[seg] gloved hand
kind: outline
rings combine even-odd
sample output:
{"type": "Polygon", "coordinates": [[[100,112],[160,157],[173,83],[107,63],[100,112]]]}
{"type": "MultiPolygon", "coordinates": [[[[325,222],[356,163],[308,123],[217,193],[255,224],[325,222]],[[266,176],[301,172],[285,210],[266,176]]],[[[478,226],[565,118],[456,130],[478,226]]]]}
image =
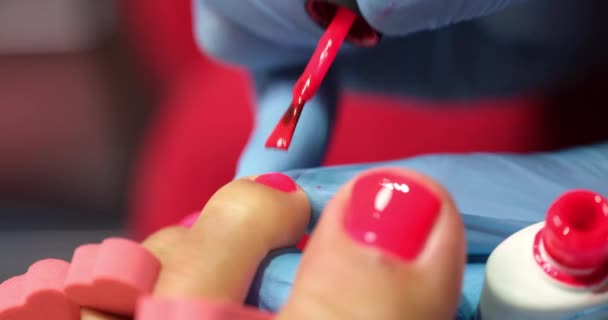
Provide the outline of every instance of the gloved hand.
{"type": "Polygon", "coordinates": [[[292,87],[323,31],[305,12],[305,0],[194,0],[195,36],[201,48],[209,55],[223,61],[244,66],[253,72],[257,88],[257,109],[255,130],[240,160],[237,177],[268,172],[317,166],[321,164],[332,124],[338,86],[376,92],[433,98],[469,98],[518,94],[541,86],[545,87],[559,81],[564,74],[579,67],[576,61],[592,63],[593,59],[582,59],[571,54],[580,48],[576,43],[587,42],[588,25],[597,0],[582,3],[569,0],[462,0],[357,0],[361,13],[373,27],[385,35],[383,42],[376,48],[358,48],[346,45],[316,97],[307,104],[298,127],[289,154],[263,148],[266,138],[291,101],[292,87]],[[430,32],[416,32],[490,14],[494,15],[430,32]],[[499,11],[511,3],[515,5],[499,11]]]}
{"type": "MultiPolygon", "coordinates": [[[[312,229],[323,207],[341,185],[360,172],[373,167],[388,166],[412,169],[434,178],[445,187],[452,195],[465,223],[468,251],[471,260],[488,255],[506,237],[524,227],[544,220],[548,208],[558,196],[571,189],[589,189],[608,196],[608,143],[569,149],[554,153],[540,153],[528,155],[486,154],[422,156],[411,159],[380,163],[296,170],[288,173],[306,192],[312,204],[313,216],[311,224],[312,229]]],[[[265,309],[275,310],[281,306],[287,296],[301,255],[295,252],[277,252],[272,255],[261,270],[249,302],[265,309]]],[[[483,277],[483,264],[469,263],[465,276],[460,314],[466,320],[478,303],[483,277]]]]}

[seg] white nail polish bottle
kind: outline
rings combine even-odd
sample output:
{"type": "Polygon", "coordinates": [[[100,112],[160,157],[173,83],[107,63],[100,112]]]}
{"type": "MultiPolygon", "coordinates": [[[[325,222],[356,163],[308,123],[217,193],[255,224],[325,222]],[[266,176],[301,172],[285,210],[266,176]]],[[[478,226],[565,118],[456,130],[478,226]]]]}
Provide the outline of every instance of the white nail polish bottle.
{"type": "Polygon", "coordinates": [[[528,227],[509,237],[492,252],[487,263],[484,283],[477,318],[485,320],[604,320],[608,318],[608,203],[604,197],[591,191],[577,190],[562,195],[550,208],[545,221],[528,227]]]}

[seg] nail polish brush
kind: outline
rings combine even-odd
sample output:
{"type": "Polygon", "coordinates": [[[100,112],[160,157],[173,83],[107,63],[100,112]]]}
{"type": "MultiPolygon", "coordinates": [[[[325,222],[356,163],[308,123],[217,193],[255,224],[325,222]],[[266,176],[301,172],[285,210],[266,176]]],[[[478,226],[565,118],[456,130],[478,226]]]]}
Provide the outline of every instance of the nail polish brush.
{"type": "Polygon", "coordinates": [[[380,35],[359,15],[356,1],[352,0],[347,1],[341,0],[326,1],[312,0],[306,2],[306,9],[311,18],[326,29],[304,71],[293,87],[293,94],[291,103],[286,111],[266,141],[265,147],[287,151],[289,147],[305,104],[313,98],[334,61],[342,45],[345,40],[360,46],[370,47],[376,45],[380,39],[380,35]]]}

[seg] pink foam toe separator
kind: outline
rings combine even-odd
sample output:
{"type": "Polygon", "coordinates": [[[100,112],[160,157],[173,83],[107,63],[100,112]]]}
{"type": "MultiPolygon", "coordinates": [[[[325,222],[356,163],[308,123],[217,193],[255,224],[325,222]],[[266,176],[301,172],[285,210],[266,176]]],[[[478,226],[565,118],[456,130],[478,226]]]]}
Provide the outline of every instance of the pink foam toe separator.
{"type": "Polygon", "coordinates": [[[65,291],[68,296],[79,305],[100,311],[123,315],[130,315],[134,313],[137,300],[140,296],[150,293],[153,289],[161,267],[159,260],[138,243],[130,240],[118,238],[110,238],[105,240],[100,244],[92,244],[84,245],[76,249],[73,256],[71,267],[65,282],[65,291]]]}
{"type": "Polygon", "coordinates": [[[26,298],[24,292],[25,275],[19,275],[9,279],[0,284],[0,319],[10,319],[15,317],[10,316],[19,313],[20,309],[25,309],[26,298]]]}
{"type": "Polygon", "coordinates": [[[27,272],[23,275],[11,278],[0,285],[0,320],[21,320],[44,319],[71,320],[76,320],[80,319],[80,307],[70,300],[63,291],[63,285],[70,265],[65,261],[53,259],[46,259],[37,262],[30,266],[27,272]]]}
{"type": "Polygon", "coordinates": [[[199,320],[203,319],[208,320],[238,320],[242,319],[253,320],[268,320],[272,319],[272,314],[236,304],[209,301],[205,299],[167,299],[148,296],[140,299],[138,303],[135,316],[135,320],[199,320]]]}

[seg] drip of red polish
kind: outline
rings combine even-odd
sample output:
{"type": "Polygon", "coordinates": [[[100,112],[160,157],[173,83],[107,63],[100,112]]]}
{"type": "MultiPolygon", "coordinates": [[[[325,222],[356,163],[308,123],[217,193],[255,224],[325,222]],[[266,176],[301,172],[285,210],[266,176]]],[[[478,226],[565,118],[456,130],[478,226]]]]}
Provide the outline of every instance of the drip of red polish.
{"type": "Polygon", "coordinates": [[[356,18],[356,14],[345,8],[339,8],[332,21],[318,44],[316,49],[303,73],[294,86],[293,91],[293,96],[291,104],[267,140],[265,146],[268,148],[274,148],[282,150],[288,150],[303,108],[306,102],[310,100],[316,93],[338,53],[340,48],[346,37],[356,18]]]}
{"type": "Polygon", "coordinates": [[[299,119],[304,106],[303,104],[294,104],[292,103],[279,122],[267,140],[265,146],[268,148],[274,148],[283,150],[287,150],[289,147],[299,119]]]}

